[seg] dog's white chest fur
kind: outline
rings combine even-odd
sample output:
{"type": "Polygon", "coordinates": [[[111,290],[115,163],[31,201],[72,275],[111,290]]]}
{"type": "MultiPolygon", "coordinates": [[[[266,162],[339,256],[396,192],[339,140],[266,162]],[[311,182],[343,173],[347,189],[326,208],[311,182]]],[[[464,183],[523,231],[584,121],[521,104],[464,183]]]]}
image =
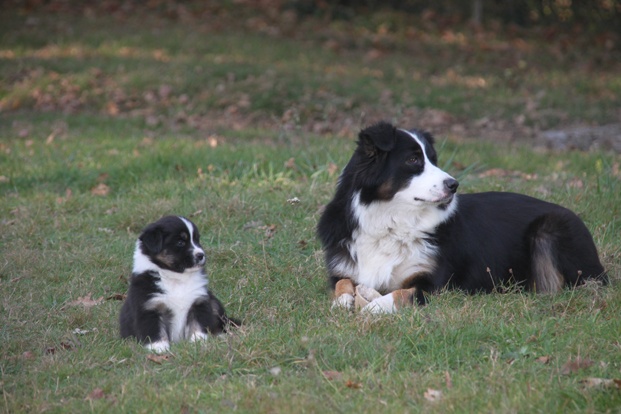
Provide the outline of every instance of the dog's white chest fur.
{"type": "Polygon", "coordinates": [[[155,294],[146,302],[145,308],[165,310],[170,312],[171,319],[170,324],[169,340],[174,342],[183,339],[188,339],[193,334],[192,327],[188,325],[187,320],[188,313],[195,301],[202,298],[206,299],[208,295],[207,284],[207,280],[202,271],[181,274],[162,270],[159,271],[161,278],[157,286],[164,292],[155,294]]]}
{"type": "Polygon", "coordinates": [[[446,211],[435,209],[414,209],[396,199],[389,202],[375,203],[364,206],[359,203],[359,194],[354,198],[353,207],[360,225],[352,234],[352,239],[348,246],[351,256],[355,259],[356,265],[346,270],[354,281],[380,291],[388,292],[402,287],[403,282],[418,273],[432,271],[435,266],[436,248],[427,239],[437,225],[449,216],[453,209],[446,211]]]}

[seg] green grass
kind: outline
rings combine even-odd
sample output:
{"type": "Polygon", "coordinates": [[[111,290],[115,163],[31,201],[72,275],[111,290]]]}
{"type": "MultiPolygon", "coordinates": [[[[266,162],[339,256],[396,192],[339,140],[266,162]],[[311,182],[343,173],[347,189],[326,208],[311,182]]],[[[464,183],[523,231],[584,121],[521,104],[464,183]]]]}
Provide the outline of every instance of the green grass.
{"type": "MultiPolygon", "coordinates": [[[[3,17],[2,50],[14,51],[13,58],[0,57],[0,102],[4,105],[19,98],[17,107],[2,106],[0,123],[0,406],[3,412],[439,412],[619,412],[621,392],[613,387],[587,387],[586,378],[621,379],[620,205],[619,155],[601,152],[549,153],[524,145],[449,139],[439,134],[440,164],[460,179],[462,191],[506,190],[522,192],[565,205],[577,212],[591,230],[613,284],[606,288],[586,287],[549,297],[518,293],[472,296],[450,291],[433,297],[428,306],[388,316],[367,317],[330,310],[321,250],[314,231],[321,207],[331,198],[338,173],[355,147],[353,132],[313,134],[307,126],[341,112],[358,121],[368,99],[388,89],[405,98],[383,103],[387,120],[413,103],[475,118],[490,104],[499,117],[512,118],[546,79],[558,78],[561,91],[550,102],[568,113],[591,102],[605,86],[580,72],[540,66],[541,78],[524,75],[516,98],[502,81],[494,81],[484,94],[460,86],[429,83],[426,77],[437,68],[440,75],[450,69],[438,58],[419,68],[421,78],[400,75],[409,59],[407,43],[395,42],[383,59],[368,64],[359,45],[339,54],[323,48],[322,33],[310,34],[301,55],[296,39],[270,38],[270,48],[259,48],[265,39],[243,30],[220,31],[201,42],[202,25],[181,25],[148,16],[151,30],[138,21],[90,20],[36,14],[39,26],[20,27],[27,16],[3,17]],[[143,226],[165,214],[190,215],[201,231],[212,288],[233,316],[243,318],[243,328],[203,344],[176,343],[168,360],[152,361],[141,345],[118,339],[119,294],[126,291],[135,240],[143,226]],[[250,107],[241,107],[233,121],[255,119],[239,126],[216,120],[235,104],[239,93],[249,95],[250,107]],[[40,58],[42,51],[76,45],[88,51],[85,56],[40,58]],[[170,122],[180,111],[203,118],[208,125],[170,122]],[[144,98],[164,83],[174,87],[173,98],[144,98]],[[35,90],[48,87],[52,105],[37,106],[35,90]],[[104,299],[92,308],[71,303],[86,295],[104,299]],[[67,111],[60,104],[64,95],[82,103],[67,111]],[[155,49],[163,49],[171,59],[160,64],[152,56],[155,49]],[[276,128],[262,124],[257,114],[275,120],[276,128]],[[136,56],[120,56],[122,47],[134,48],[136,56]],[[107,113],[107,102],[118,104],[120,113],[107,113]],[[438,401],[429,401],[429,389],[442,392],[438,401]],[[104,196],[92,193],[101,182],[107,186],[104,196]],[[294,107],[292,121],[281,119],[283,112],[294,107]],[[150,115],[162,117],[156,126],[145,121],[150,115]],[[466,108],[471,96],[483,101],[466,108]],[[286,202],[295,196],[301,200],[296,206],[286,202]],[[384,77],[373,76],[369,70],[383,71],[384,77]]],[[[507,74],[486,58],[473,56],[462,72],[468,76],[488,70],[490,79],[500,79],[507,74]]],[[[583,115],[590,121],[610,120],[609,105],[618,105],[618,96],[591,106],[583,115]]],[[[433,37],[420,50],[459,53],[433,37]]],[[[619,74],[603,71],[601,79],[618,79],[619,74]]]]}

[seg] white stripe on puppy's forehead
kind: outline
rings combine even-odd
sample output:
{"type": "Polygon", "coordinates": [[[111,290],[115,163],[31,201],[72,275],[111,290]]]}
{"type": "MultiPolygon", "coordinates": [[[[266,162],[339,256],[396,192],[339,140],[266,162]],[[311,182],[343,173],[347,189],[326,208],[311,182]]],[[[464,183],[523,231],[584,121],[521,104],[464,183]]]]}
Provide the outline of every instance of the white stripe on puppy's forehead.
{"type": "Polygon", "coordinates": [[[182,220],[188,229],[190,235],[190,239],[194,238],[193,237],[193,227],[192,223],[183,217],[179,216],[177,217],[181,220],[182,220]]]}
{"type": "Polygon", "coordinates": [[[180,219],[181,219],[188,229],[190,241],[192,245],[196,249],[201,249],[194,243],[193,234],[194,227],[193,225],[190,221],[180,216],[177,217],[180,219]]]}

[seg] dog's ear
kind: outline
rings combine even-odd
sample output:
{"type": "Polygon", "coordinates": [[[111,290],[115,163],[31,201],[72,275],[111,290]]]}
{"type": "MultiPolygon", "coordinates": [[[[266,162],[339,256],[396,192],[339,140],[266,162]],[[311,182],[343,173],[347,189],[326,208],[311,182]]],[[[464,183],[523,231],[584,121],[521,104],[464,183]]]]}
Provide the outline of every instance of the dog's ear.
{"type": "Polygon", "coordinates": [[[148,226],[139,237],[144,247],[150,252],[154,254],[159,253],[163,248],[163,236],[162,229],[158,226],[148,226]]]}
{"type": "Polygon", "coordinates": [[[377,155],[379,151],[385,152],[390,151],[394,147],[396,139],[396,128],[388,122],[381,122],[379,123],[364,129],[359,133],[359,139],[358,144],[360,149],[362,149],[363,153],[369,157],[372,157],[377,155]]]}

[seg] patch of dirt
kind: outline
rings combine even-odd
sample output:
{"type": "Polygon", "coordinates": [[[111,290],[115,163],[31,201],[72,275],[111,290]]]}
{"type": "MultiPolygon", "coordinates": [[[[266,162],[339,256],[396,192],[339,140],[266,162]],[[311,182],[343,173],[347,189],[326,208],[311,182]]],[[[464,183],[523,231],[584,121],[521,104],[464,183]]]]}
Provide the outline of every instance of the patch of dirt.
{"type": "Polygon", "coordinates": [[[621,123],[598,126],[574,126],[564,129],[544,131],[539,134],[536,141],[539,144],[555,150],[571,150],[573,149],[586,151],[594,149],[611,150],[617,153],[621,153],[621,123]]]}

